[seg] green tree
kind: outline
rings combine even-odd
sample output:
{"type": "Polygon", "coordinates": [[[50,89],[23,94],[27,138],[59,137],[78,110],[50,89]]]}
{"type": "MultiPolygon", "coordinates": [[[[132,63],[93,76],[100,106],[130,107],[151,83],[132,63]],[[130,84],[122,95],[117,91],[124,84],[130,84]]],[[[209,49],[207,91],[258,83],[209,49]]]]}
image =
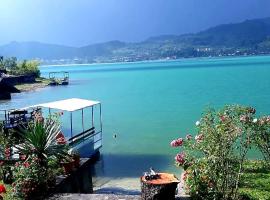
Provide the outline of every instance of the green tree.
{"type": "Polygon", "coordinates": [[[28,60],[23,60],[22,62],[18,62],[17,66],[16,73],[22,75],[34,75],[36,77],[40,77],[40,71],[38,67],[40,63],[38,61],[34,60],[26,61],[28,60]]]}
{"type": "Polygon", "coordinates": [[[17,67],[17,59],[16,57],[13,57],[9,58],[3,59],[3,64],[4,66],[7,70],[13,72],[11,71],[16,71],[17,67]]]}
{"type": "Polygon", "coordinates": [[[2,56],[0,56],[0,69],[5,69],[4,62],[3,64],[4,57],[2,56]]]}

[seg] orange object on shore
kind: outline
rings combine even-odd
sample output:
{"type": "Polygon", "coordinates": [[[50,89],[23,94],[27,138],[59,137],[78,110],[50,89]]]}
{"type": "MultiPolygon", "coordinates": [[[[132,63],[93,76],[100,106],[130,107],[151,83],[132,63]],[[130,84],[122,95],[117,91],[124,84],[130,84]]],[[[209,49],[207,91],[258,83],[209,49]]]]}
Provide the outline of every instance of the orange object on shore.
{"type": "Polygon", "coordinates": [[[180,181],[176,178],[174,174],[164,173],[158,173],[159,177],[159,178],[150,180],[146,180],[145,177],[145,176],[140,177],[142,178],[140,179],[147,184],[158,185],[162,185],[174,183],[179,183],[180,181]]]}

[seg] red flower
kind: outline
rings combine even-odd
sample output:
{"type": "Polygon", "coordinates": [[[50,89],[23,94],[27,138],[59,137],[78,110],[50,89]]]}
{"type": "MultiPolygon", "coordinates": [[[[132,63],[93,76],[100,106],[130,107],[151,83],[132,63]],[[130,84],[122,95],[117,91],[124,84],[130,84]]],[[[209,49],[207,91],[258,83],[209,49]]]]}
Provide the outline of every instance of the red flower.
{"type": "Polygon", "coordinates": [[[21,164],[18,162],[17,162],[15,163],[15,167],[17,167],[21,164]]]}
{"type": "Polygon", "coordinates": [[[6,193],[6,189],[4,185],[2,184],[0,184],[0,195],[2,193],[6,193]]]}
{"type": "Polygon", "coordinates": [[[28,168],[30,166],[29,162],[25,162],[23,163],[24,167],[28,168]]]}
{"type": "Polygon", "coordinates": [[[61,131],[56,137],[57,144],[66,144],[67,143],[64,135],[61,131]]]}
{"type": "Polygon", "coordinates": [[[180,139],[174,140],[171,142],[171,146],[174,147],[182,146],[183,144],[183,138],[178,138],[180,139]]]}
{"type": "Polygon", "coordinates": [[[22,154],[20,155],[19,156],[20,160],[25,160],[26,159],[26,155],[22,154]]]}
{"type": "Polygon", "coordinates": [[[175,156],[175,158],[176,162],[180,165],[182,165],[186,162],[185,161],[184,157],[185,159],[185,153],[183,152],[180,153],[175,156]]]}
{"type": "Polygon", "coordinates": [[[4,165],[4,161],[0,161],[0,166],[4,165]]]}
{"type": "Polygon", "coordinates": [[[8,160],[11,156],[11,149],[10,148],[6,148],[5,151],[5,156],[8,160]]]}

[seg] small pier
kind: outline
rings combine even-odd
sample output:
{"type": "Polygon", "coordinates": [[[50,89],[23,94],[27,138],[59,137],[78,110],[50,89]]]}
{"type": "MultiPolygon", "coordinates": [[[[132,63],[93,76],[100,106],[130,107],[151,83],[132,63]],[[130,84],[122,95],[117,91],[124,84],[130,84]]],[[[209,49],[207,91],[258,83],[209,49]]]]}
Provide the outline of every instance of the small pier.
{"type": "Polygon", "coordinates": [[[68,85],[69,83],[69,72],[61,71],[63,72],[51,72],[49,73],[49,77],[50,83],[48,84],[52,86],[63,85],[68,85]]]}

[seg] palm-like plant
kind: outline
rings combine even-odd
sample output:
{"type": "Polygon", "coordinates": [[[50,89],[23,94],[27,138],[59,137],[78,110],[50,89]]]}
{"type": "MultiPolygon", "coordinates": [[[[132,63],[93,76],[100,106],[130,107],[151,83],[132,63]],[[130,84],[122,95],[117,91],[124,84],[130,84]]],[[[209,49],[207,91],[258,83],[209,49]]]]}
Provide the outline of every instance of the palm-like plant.
{"type": "Polygon", "coordinates": [[[55,119],[51,118],[41,121],[36,120],[28,124],[28,127],[22,127],[19,129],[19,133],[22,137],[23,143],[16,146],[16,147],[21,154],[28,155],[36,155],[40,160],[44,164],[48,163],[46,161],[50,156],[54,156],[59,158],[63,158],[66,154],[67,150],[67,145],[62,143],[59,144],[58,137],[61,133],[60,129],[60,125],[55,119]]]}

